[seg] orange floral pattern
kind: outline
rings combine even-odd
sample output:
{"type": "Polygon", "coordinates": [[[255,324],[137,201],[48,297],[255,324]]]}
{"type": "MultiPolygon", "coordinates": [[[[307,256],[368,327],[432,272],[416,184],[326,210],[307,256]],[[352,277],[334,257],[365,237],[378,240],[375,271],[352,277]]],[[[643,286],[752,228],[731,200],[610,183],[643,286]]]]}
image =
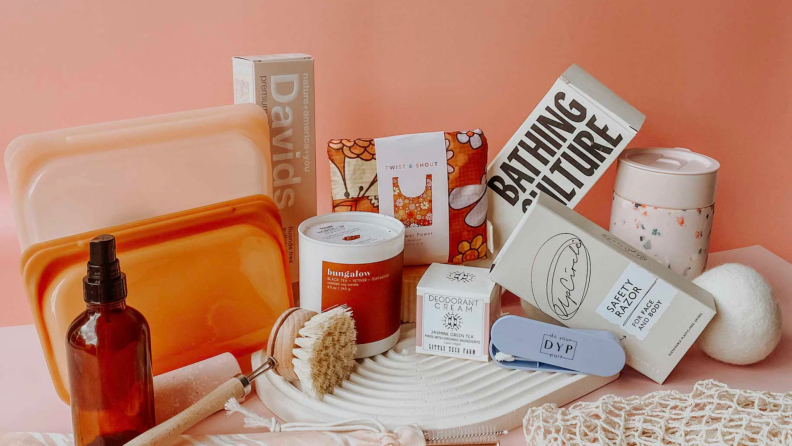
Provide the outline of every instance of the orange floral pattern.
{"type": "Polygon", "coordinates": [[[452,263],[458,264],[469,261],[473,261],[486,258],[487,248],[483,236],[479,234],[469,241],[465,240],[461,241],[457,246],[458,253],[452,258],[452,263]]]}
{"type": "MultiPolygon", "coordinates": [[[[456,132],[444,132],[448,178],[449,210],[449,251],[448,262],[458,263],[486,258],[486,180],[486,171],[488,146],[486,138],[480,129],[470,131],[456,132]]],[[[358,211],[379,212],[379,194],[376,171],[376,157],[375,140],[368,138],[355,139],[334,139],[329,141],[327,150],[331,169],[331,187],[333,202],[333,212],[358,211]]],[[[431,222],[432,212],[418,213],[411,219],[405,210],[406,224],[426,225],[427,216],[431,222]],[[422,217],[419,224],[418,214],[422,217]]]]}
{"type": "Polygon", "coordinates": [[[394,216],[399,220],[407,227],[432,226],[432,175],[426,175],[426,187],[420,196],[412,197],[406,197],[401,191],[398,182],[398,178],[393,178],[393,190],[394,216]]]}
{"type": "Polygon", "coordinates": [[[353,140],[345,139],[334,139],[329,141],[328,148],[335,150],[339,150],[348,158],[359,158],[365,161],[369,161],[375,158],[374,144],[373,139],[367,138],[362,138],[353,140]]]}

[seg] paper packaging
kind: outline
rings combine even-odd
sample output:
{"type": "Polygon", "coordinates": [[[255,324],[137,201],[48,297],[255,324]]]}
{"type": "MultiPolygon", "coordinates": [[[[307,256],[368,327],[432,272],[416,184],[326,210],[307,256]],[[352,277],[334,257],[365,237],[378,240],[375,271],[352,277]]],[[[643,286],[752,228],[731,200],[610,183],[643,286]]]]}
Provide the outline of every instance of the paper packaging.
{"type": "Polygon", "coordinates": [[[331,190],[333,201],[333,212],[366,211],[393,216],[403,222],[407,229],[405,253],[405,266],[426,265],[434,262],[491,264],[487,259],[486,220],[487,212],[486,187],[487,140],[480,129],[460,131],[410,134],[382,138],[330,139],[327,152],[330,163],[331,190]]]}
{"type": "Polygon", "coordinates": [[[417,265],[435,262],[444,262],[448,259],[450,226],[449,217],[449,202],[445,136],[443,132],[427,133],[395,136],[375,139],[377,151],[377,173],[378,183],[382,185],[379,197],[379,213],[395,217],[406,226],[405,245],[405,265],[417,265]]]}
{"type": "Polygon", "coordinates": [[[659,383],[663,382],[716,313],[712,295],[545,194],[539,194],[520,222],[494,262],[489,278],[569,328],[607,330],[618,335],[627,354],[627,364],[659,383]]]}
{"type": "Polygon", "coordinates": [[[257,103],[267,112],[270,127],[272,170],[274,191],[273,198],[280,212],[290,268],[290,274],[294,296],[298,299],[299,256],[297,228],[300,223],[317,214],[315,155],[314,83],[313,57],[305,54],[277,54],[261,56],[238,56],[233,58],[234,103],[257,103]]]}
{"type": "Polygon", "coordinates": [[[564,72],[491,163],[487,169],[488,183],[490,246],[493,253],[497,253],[506,241],[527,208],[541,191],[573,209],[642,127],[645,116],[606,87],[577,65],[573,65],[564,72]]]}
{"type": "Polygon", "coordinates": [[[486,268],[434,263],[429,268],[418,283],[417,292],[416,353],[476,360],[485,362],[489,360],[488,348],[491,327],[500,314],[500,286],[488,279],[486,268]]]}

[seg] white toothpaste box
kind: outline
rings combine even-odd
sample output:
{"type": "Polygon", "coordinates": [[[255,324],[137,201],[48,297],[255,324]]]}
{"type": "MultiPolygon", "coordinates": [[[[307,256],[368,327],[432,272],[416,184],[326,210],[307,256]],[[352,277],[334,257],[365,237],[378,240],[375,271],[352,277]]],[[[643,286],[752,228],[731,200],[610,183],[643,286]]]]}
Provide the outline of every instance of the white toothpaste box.
{"type": "Polygon", "coordinates": [[[573,65],[564,72],[490,164],[487,169],[489,210],[489,245],[493,253],[497,253],[540,191],[573,209],[633,138],[642,126],[645,116],[577,65],[573,65]]]}
{"type": "Polygon", "coordinates": [[[662,384],[716,313],[712,295],[544,193],[537,195],[495,260],[489,278],[569,328],[605,330],[615,333],[619,337],[627,355],[627,364],[657,382],[662,384]]]}
{"type": "Polygon", "coordinates": [[[492,325],[500,315],[501,307],[500,303],[501,287],[489,279],[487,269],[460,265],[433,263],[424,274],[417,286],[416,341],[416,353],[459,358],[487,362],[489,358],[489,350],[490,332],[492,325]]]}
{"type": "Polygon", "coordinates": [[[295,300],[299,299],[298,279],[299,275],[298,240],[297,228],[301,222],[317,214],[315,150],[314,73],[313,57],[305,54],[277,54],[258,56],[240,56],[232,58],[234,91],[234,103],[256,103],[266,111],[269,119],[271,145],[272,173],[274,190],[273,199],[279,209],[290,268],[290,274],[295,300]]]}

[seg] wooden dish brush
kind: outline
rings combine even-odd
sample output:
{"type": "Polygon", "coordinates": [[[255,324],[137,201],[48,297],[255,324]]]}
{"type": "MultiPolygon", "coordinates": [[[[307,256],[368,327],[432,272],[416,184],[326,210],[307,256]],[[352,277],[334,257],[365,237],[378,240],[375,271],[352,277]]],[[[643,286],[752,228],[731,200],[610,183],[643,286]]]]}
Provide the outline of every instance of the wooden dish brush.
{"type": "Polygon", "coordinates": [[[133,439],[125,446],[164,446],[172,442],[188,429],[212,414],[222,409],[227,401],[232,398],[240,400],[250,393],[252,381],[267,371],[273,370],[287,380],[299,380],[303,392],[312,397],[320,399],[348,378],[355,364],[356,332],[351,313],[347,306],[340,306],[319,314],[305,309],[291,308],[282,314],[272,328],[267,347],[268,359],[248,375],[237,375],[179,414],[133,439]]]}

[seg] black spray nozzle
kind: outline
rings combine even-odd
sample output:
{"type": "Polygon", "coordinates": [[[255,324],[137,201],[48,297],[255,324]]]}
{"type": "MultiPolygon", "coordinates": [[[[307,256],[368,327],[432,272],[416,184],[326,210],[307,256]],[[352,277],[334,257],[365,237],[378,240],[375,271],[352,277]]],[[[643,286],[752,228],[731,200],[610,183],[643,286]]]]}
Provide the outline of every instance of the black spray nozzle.
{"type": "Polygon", "coordinates": [[[119,262],[116,256],[116,241],[112,235],[101,235],[91,240],[89,246],[90,257],[87,266],[87,274],[83,279],[84,301],[91,303],[113,303],[124,299],[127,294],[125,275],[121,271],[119,262]]]}
{"type": "Polygon", "coordinates": [[[115,238],[111,235],[101,235],[92,239],[89,244],[90,254],[90,263],[97,266],[105,265],[116,261],[116,249],[115,238]]]}

